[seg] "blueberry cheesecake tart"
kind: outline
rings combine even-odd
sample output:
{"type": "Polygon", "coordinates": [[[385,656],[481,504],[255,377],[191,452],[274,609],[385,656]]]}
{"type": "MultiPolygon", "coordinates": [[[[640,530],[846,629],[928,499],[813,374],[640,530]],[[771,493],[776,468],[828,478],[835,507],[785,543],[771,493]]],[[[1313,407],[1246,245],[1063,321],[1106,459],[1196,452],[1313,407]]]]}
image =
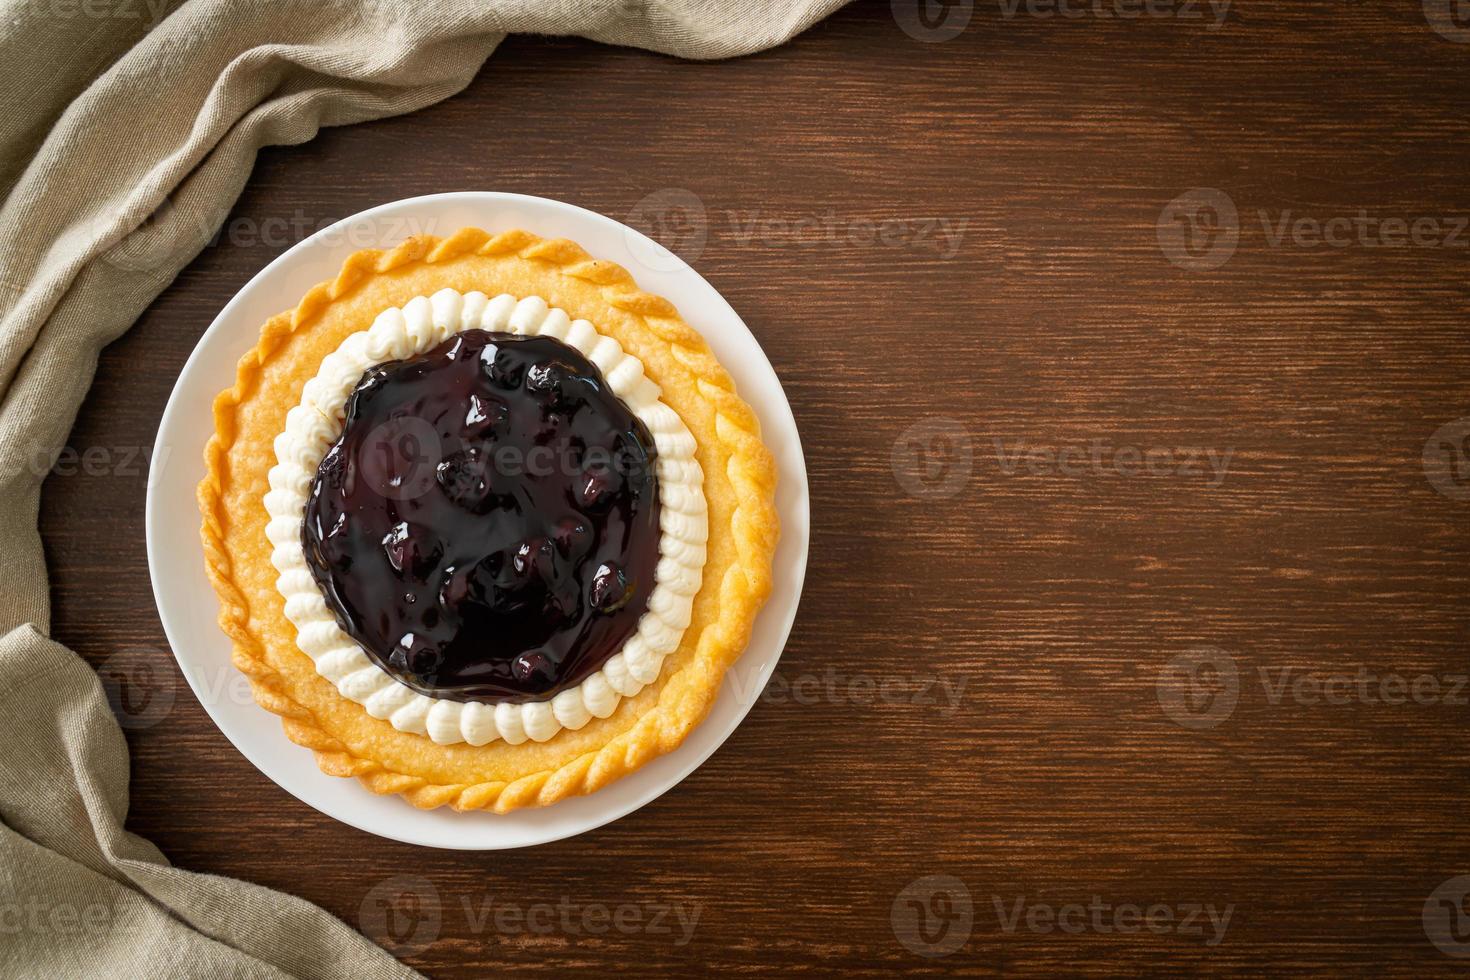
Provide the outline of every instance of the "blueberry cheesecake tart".
{"type": "Polygon", "coordinates": [[[706,344],[665,299],[640,291],[626,271],[565,241],[468,228],[446,239],[418,235],[390,251],[355,252],[336,276],[263,325],[258,343],[239,363],[235,384],[217,397],[199,497],[207,572],[221,603],[220,622],[259,705],[281,717],[288,737],[314,751],[321,769],[425,808],[508,811],[593,792],[678,746],[708,712],[769,591],[778,526],[774,505],[775,469],[754,415],[706,344]]]}

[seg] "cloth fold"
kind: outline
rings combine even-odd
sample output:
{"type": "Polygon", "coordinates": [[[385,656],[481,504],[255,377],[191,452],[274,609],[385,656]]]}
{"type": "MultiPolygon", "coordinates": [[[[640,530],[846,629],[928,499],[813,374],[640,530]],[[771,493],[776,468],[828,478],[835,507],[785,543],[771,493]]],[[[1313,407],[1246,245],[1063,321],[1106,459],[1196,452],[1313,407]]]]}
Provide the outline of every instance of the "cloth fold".
{"type": "Polygon", "coordinates": [[[508,33],[572,35],[689,58],[721,58],[751,53],[783,42],[841,5],[844,0],[539,0],[448,0],[426,5],[404,0],[136,0],[97,4],[0,0],[6,31],[0,43],[0,89],[10,94],[0,127],[0,427],[0,520],[11,536],[0,555],[0,712],[7,731],[0,762],[0,976],[390,977],[415,975],[341,922],[307,902],[239,881],[175,869],[154,846],[125,830],[129,755],[96,676],[73,652],[49,640],[49,595],[37,519],[42,476],[32,461],[59,453],[95,371],[100,348],[123,333],[217,231],[241,191],[261,146],[305,143],[320,129],[410,112],[461,91],[508,33]]]}

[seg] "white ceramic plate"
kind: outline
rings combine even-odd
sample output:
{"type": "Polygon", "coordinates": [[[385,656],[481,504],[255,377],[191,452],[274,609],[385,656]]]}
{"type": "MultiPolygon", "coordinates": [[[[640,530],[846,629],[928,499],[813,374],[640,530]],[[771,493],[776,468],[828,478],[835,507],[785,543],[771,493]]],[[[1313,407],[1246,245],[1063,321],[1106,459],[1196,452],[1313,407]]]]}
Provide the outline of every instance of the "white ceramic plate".
{"type": "Polygon", "coordinates": [[[750,331],[715,289],[682,261],[642,234],[610,218],[561,202],[516,194],[465,192],[425,196],[386,204],[339,222],[299,243],[262,270],[222,309],[187,361],[164,412],[158,432],[146,505],[146,535],[152,584],[163,626],[185,678],[218,727],[258,769],[295,797],[335,819],[374,834],[419,845],[464,849],[497,849],[535,845],[582,833],[624,816],[660,796],[701,765],[738,726],[772,673],[793,623],[805,574],[809,527],[808,492],[804,462],[795,421],[776,374],[750,331]],[[237,359],[256,343],[259,327],[270,316],[293,305],[312,285],[336,275],[345,256],[362,247],[390,247],[414,232],[447,235],[468,224],[494,231],[521,227],[543,236],[572,238],[596,256],[624,264],[644,288],[671,299],[689,323],[702,333],[757,413],[779,468],[778,508],[783,531],[775,562],[773,595],[756,622],[750,646],[731,671],[710,714],[679,749],[593,795],[504,815],[417,810],[397,797],[375,796],[353,780],[320,773],[310,751],[288,742],[278,719],[256,705],[230,663],[230,645],[215,623],[219,605],[204,573],[194,489],[203,475],[202,451],[213,429],[209,407],[216,393],[232,384],[237,359]]]}

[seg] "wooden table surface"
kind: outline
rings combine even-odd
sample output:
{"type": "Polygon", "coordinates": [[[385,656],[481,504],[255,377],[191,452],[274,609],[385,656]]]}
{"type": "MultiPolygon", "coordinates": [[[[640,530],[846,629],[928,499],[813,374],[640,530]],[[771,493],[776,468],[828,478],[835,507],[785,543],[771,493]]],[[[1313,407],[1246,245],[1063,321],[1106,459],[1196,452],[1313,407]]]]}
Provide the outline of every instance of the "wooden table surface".
{"type": "Polygon", "coordinates": [[[511,39],[464,94],[412,116],[326,132],[306,146],[265,151],[223,234],[108,352],[70,444],[96,463],[53,475],[42,505],[59,639],[131,685],[133,801],[129,824],[185,867],[244,878],[316,901],[435,976],[720,970],[863,975],[896,969],[998,975],[1270,974],[1449,975],[1467,965],[1470,835],[1465,835],[1470,463],[1470,262],[1470,26],[1445,3],[1254,2],[1225,12],[1191,0],[1074,0],[1064,17],[1046,0],[975,4],[962,31],[901,1],[849,7],[780,50],[728,63],[695,64],[572,40],[511,39]],[[453,189],[496,189],[555,197],[647,226],[692,261],[744,317],[780,374],[801,429],[811,484],[811,560],[800,612],[773,685],[724,748],[676,789],[630,817],[575,839],[518,852],[461,854],[394,844],[337,824],[285,794],[236,752],[197,704],[168,653],[145,571],[143,470],[123,458],[151,442],[173,381],[202,330],[246,279],[311,229],[387,200],[453,189]]]}

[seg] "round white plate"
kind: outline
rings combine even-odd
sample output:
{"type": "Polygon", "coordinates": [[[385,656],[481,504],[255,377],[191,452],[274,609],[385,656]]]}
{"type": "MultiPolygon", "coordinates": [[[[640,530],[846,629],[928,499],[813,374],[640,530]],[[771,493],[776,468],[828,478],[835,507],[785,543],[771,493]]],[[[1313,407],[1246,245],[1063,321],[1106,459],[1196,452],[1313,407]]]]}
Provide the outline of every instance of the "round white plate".
{"type": "Polygon", "coordinates": [[[466,192],[424,196],[382,205],[334,224],[299,243],[262,270],[224,307],[197,345],[179,377],[159,426],[146,505],[146,533],[151,579],[163,627],[185,678],[215,723],[247,759],[290,794],[335,819],[374,834],[419,845],[464,849],[514,848],[557,840],[597,828],[654,800],[702,764],[737,727],[772,674],[793,623],[804,578],[808,548],[809,518],[806,472],[795,421],[776,374],[753,335],[715,289],[682,261],[642,234],[610,218],[565,203],[517,194],[466,192]],[[361,247],[390,247],[415,232],[445,236],[468,224],[493,231],[520,227],[546,237],[566,237],[583,245],[591,254],[623,264],[645,289],[667,297],[706,339],[756,412],[779,467],[778,508],[783,531],[775,562],[773,595],[756,622],[749,647],[728,675],[711,714],[676,751],[592,795],[504,815],[416,809],[399,798],[374,795],[354,780],[327,776],[317,768],[311,752],[288,741],[277,718],[256,705],[230,662],[230,644],[217,626],[218,603],[204,571],[194,490],[203,475],[203,449],[213,429],[210,408],[215,394],[233,383],[237,359],[255,344],[260,325],[320,282],[336,275],[344,258],[361,247]]]}

